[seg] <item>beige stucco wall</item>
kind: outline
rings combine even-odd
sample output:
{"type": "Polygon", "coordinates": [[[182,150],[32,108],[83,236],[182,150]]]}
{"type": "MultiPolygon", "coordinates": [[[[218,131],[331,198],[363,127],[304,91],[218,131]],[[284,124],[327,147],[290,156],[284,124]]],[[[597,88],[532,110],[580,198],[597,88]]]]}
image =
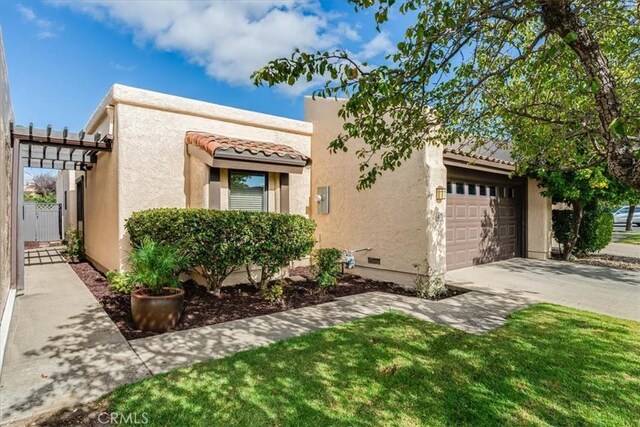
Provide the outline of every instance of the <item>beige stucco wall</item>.
{"type": "Polygon", "coordinates": [[[550,255],[552,240],[552,206],[551,199],[543,196],[536,180],[534,179],[528,179],[527,184],[527,222],[526,226],[527,234],[527,258],[548,259],[550,255]]]}
{"type": "MultiPolygon", "coordinates": [[[[109,105],[114,105],[114,147],[112,152],[100,154],[97,165],[87,174],[86,243],[88,256],[100,267],[107,269],[125,268],[129,250],[128,240],[124,227],[125,220],[134,212],[146,209],[164,207],[208,206],[208,169],[187,154],[184,139],[186,132],[191,130],[207,132],[233,137],[286,144],[306,155],[311,155],[311,139],[312,127],[309,123],[231,108],[115,84],[87,126],[87,131],[94,132],[105,125],[106,116],[101,111],[109,105]],[[102,120],[95,117],[105,116],[102,120]]],[[[290,212],[306,214],[309,200],[310,168],[306,168],[301,175],[290,175],[290,212]]],[[[270,181],[269,205],[277,205],[277,178],[272,174],[270,181]]],[[[223,203],[229,198],[221,197],[223,203]]]]}
{"type": "MultiPolygon", "coordinates": [[[[84,203],[84,225],[80,221],[78,226],[84,233],[85,250],[88,258],[101,270],[118,269],[120,257],[120,248],[118,207],[120,202],[118,190],[119,164],[118,120],[116,107],[110,115],[103,111],[99,119],[92,128],[87,127],[87,132],[94,133],[99,132],[103,135],[110,133],[114,136],[113,150],[109,152],[102,152],[98,154],[98,160],[91,170],[85,172],[84,203]]],[[[75,186],[77,181],[73,179],[68,185],[75,186]]]]}
{"type": "Polygon", "coordinates": [[[353,273],[383,280],[391,279],[402,284],[410,284],[415,272],[414,264],[428,259],[431,266],[440,273],[444,273],[446,260],[444,241],[445,202],[435,202],[435,187],[446,185],[446,170],[442,162],[442,148],[431,147],[418,151],[399,168],[392,172],[384,173],[371,189],[358,191],[356,187],[359,175],[359,161],[354,152],[364,144],[356,141],[349,146],[349,151],[332,154],[328,151],[328,143],[342,131],[342,122],[337,113],[343,101],[306,98],[305,103],[305,119],[313,123],[311,196],[314,201],[312,205],[312,217],[317,223],[317,238],[319,246],[353,250],[368,248],[372,250],[355,253],[357,266],[353,273]],[[317,187],[330,186],[330,214],[319,214],[315,200],[317,187]],[[367,257],[380,258],[380,265],[367,264],[367,257]]]}
{"type": "Polygon", "coordinates": [[[13,113],[8,82],[8,76],[1,30],[0,28],[0,317],[3,312],[11,284],[11,246],[10,231],[11,215],[12,153],[10,142],[9,122],[13,120],[13,113]]]}
{"type": "Polygon", "coordinates": [[[76,179],[82,176],[83,172],[70,170],[60,170],[58,172],[56,184],[56,201],[62,205],[63,227],[63,237],[66,236],[67,229],[77,227],[77,207],[76,184],[75,186],[76,179]],[[66,205],[65,202],[65,192],[67,193],[66,200],[66,205]]]}

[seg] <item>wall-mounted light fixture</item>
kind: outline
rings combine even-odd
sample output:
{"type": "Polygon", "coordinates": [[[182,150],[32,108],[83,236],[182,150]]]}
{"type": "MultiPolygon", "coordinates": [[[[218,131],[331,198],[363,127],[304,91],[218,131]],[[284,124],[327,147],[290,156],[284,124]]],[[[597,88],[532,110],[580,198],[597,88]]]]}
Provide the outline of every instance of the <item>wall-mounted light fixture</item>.
{"type": "Polygon", "coordinates": [[[443,201],[446,197],[446,190],[444,187],[440,186],[436,188],[436,201],[439,202],[443,201]]]}

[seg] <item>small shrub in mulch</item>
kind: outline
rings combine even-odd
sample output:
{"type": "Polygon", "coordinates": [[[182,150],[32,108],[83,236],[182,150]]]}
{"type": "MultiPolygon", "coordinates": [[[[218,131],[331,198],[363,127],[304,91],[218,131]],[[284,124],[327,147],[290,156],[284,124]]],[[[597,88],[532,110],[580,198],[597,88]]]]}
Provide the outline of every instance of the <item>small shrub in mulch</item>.
{"type": "MultiPolygon", "coordinates": [[[[222,287],[220,297],[213,296],[206,288],[191,281],[184,283],[185,297],[184,310],[181,319],[174,330],[183,330],[272,313],[334,301],[338,297],[376,291],[416,297],[416,291],[393,283],[376,281],[349,274],[341,275],[336,285],[329,288],[322,289],[313,279],[308,267],[300,267],[292,270],[289,274],[305,277],[308,281],[296,283],[288,280],[283,288],[284,303],[268,301],[261,297],[259,290],[248,284],[222,287]]],[[[130,310],[130,296],[112,291],[105,277],[87,262],[71,264],[72,268],[96,298],[127,340],[157,335],[152,332],[143,332],[135,329],[130,310]]],[[[457,295],[462,292],[455,290],[449,290],[441,299],[457,295]]]]}

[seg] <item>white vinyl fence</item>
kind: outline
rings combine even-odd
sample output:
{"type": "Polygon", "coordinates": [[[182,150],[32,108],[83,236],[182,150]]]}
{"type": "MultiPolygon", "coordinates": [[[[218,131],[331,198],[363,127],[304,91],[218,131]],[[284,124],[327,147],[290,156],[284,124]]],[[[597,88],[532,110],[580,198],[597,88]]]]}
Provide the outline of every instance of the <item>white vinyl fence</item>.
{"type": "Polygon", "coordinates": [[[62,210],[61,204],[55,203],[33,203],[25,202],[23,208],[24,230],[24,241],[42,241],[40,242],[62,240],[62,210]]]}

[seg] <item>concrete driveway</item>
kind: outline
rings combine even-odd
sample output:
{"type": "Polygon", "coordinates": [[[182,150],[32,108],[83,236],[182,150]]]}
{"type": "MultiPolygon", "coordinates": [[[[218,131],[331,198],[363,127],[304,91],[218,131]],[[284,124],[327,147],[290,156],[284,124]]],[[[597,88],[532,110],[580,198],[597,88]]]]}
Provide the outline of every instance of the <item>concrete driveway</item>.
{"type": "Polygon", "coordinates": [[[603,314],[640,321],[640,273],[605,267],[592,266],[558,261],[544,261],[517,258],[515,259],[461,269],[447,272],[447,283],[471,290],[510,296],[516,298],[522,298],[535,302],[548,302],[596,312],[603,314]]]}

